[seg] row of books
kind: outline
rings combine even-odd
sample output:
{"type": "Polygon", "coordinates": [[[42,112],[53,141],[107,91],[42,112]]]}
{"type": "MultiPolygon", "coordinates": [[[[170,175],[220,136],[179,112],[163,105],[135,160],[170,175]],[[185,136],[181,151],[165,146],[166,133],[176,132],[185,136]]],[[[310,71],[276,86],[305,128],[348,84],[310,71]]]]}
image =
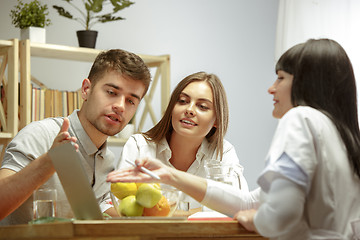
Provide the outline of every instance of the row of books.
{"type": "Polygon", "coordinates": [[[71,114],[75,109],[80,109],[82,104],[83,100],[81,96],[81,90],[77,91],[62,91],[50,89],[32,87],[32,109],[31,120],[34,121],[41,120],[45,118],[52,117],[67,116],[71,114]]]}

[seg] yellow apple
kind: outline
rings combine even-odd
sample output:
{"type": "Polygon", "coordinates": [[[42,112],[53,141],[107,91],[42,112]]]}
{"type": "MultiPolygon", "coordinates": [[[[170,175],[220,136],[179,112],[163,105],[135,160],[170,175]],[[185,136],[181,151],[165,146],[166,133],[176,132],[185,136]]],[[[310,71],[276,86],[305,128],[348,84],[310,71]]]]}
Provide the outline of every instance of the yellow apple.
{"type": "Polygon", "coordinates": [[[162,194],[159,185],[155,184],[144,183],[140,185],[136,193],[136,199],[137,203],[144,207],[148,208],[152,208],[153,207],[158,203],[162,196],[162,194]]]}
{"type": "MultiPolygon", "coordinates": [[[[138,187],[139,189],[140,185],[144,184],[141,182],[137,182],[135,183],[137,187],[137,189],[138,187]]],[[[158,186],[160,189],[160,183],[152,183],[158,186]]]]}
{"type": "Polygon", "coordinates": [[[135,195],[137,190],[137,187],[135,183],[130,183],[118,182],[116,183],[112,183],[111,186],[111,192],[120,200],[130,195],[135,195]]]}
{"type": "Polygon", "coordinates": [[[136,202],[136,198],[133,194],[122,199],[119,206],[119,210],[122,215],[129,216],[140,216],[144,213],[143,212],[144,207],[140,205],[136,202]]]}

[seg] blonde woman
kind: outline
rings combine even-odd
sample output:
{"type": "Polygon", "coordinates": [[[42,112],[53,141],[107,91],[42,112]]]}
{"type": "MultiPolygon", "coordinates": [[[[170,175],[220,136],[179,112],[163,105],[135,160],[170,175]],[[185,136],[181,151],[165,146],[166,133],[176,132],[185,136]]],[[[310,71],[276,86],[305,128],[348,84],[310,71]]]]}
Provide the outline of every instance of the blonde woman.
{"type": "MultiPolygon", "coordinates": [[[[185,77],[176,87],[173,92],[168,106],[161,120],[151,129],[145,133],[132,135],[124,146],[118,168],[123,168],[128,166],[125,159],[132,161],[145,157],[154,158],[158,159],[166,165],[172,168],[195,175],[202,177],[206,177],[205,164],[209,159],[217,159],[222,165],[227,164],[231,164],[235,178],[233,180],[233,185],[243,191],[248,191],[248,186],[243,174],[243,168],[240,164],[235,149],[229,142],[224,139],[228,126],[229,110],[225,90],[220,80],[216,75],[203,72],[198,72],[185,77]]],[[[198,202],[188,196],[184,195],[182,201],[182,205],[185,210],[197,208],[201,206],[198,202]]]]}

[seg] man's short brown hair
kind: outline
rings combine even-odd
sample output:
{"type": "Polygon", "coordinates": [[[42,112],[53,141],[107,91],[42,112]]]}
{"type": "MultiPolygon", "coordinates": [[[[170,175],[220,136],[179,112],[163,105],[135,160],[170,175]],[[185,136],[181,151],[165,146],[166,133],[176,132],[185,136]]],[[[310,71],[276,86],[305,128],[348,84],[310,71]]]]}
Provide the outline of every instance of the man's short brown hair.
{"type": "Polygon", "coordinates": [[[151,76],[150,72],[148,68],[142,59],[137,55],[133,53],[124,50],[118,49],[111,49],[113,50],[104,51],[99,54],[96,58],[93,64],[88,77],[88,78],[94,86],[97,81],[103,77],[105,73],[111,71],[115,71],[127,78],[143,82],[145,89],[144,96],[147,91],[151,81],[151,76]]]}

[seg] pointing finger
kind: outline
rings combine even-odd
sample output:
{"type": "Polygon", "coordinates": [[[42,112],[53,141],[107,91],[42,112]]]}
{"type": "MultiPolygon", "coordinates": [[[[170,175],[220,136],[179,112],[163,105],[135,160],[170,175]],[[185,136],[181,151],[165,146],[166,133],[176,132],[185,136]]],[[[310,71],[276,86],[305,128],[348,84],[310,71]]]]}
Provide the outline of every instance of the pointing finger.
{"type": "Polygon", "coordinates": [[[68,118],[66,117],[64,117],[64,120],[60,130],[60,132],[67,132],[69,128],[70,123],[68,118]]]}

